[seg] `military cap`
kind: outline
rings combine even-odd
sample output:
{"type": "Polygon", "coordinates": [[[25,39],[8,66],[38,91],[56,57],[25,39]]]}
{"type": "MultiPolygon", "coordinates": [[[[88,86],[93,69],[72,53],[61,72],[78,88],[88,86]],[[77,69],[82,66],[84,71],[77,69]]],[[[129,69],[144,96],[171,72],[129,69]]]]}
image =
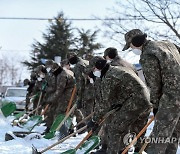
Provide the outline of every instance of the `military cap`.
{"type": "Polygon", "coordinates": [[[132,30],[131,30],[125,34],[125,39],[126,43],[123,49],[122,50],[122,51],[127,50],[130,46],[133,36],[134,37],[138,35],[142,35],[144,33],[140,30],[138,29],[134,29],[132,30]]]}

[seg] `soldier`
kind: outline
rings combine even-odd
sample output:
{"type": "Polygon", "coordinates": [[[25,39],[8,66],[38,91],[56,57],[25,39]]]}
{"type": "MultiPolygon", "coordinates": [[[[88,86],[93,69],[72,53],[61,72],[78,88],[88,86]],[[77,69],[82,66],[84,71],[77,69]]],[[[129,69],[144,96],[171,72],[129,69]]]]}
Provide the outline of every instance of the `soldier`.
{"type": "Polygon", "coordinates": [[[103,57],[108,61],[106,62],[111,64],[110,65],[114,66],[118,66],[127,67],[131,69],[135,72],[137,73],[136,70],[133,65],[121,58],[118,54],[118,52],[116,48],[111,47],[107,48],[104,52],[104,56],[103,57]]]}
{"type": "Polygon", "coordinates": [[[84,90],[85,84],[85,68],[87,67],[88,63],[88,61],[84,60],[77,56],[78,55],[74,53],[70,53],[68,56],[69,63],[72,65],[74,65],[73,71],[74,73],[76,83],[77,93],[77,99],[76,104],[77,102],[77,108],[81,108],[82,106],[82,95],[84,90]]]}
{"type": "MultiPolygon", "coordinates": [[[[45,75],[47,72],[44,65],[39,65],[35,70],[37,80],[36,81],[34,86],[33,95],[37,95],[33,98],[33,109],[37,108],[38,103],[40,98],[40,93],[44,90],[45,86],[44,88],[45,84],[46,86],[45,75]]],[[[39,113],[41,112],[41,108],[38,109],[39,113]]],[[[43,94],[40,101],[41,102],[43,98],[43,94]]]]}
{"type": "Polygon", "coordinates": [[[50,107],[47,113],[47,117],[46,121],[47,129],[46,131],[48,131],[52,124],[54,120],[57,116],[59,114],[65,114],[68,104],[70,98],[74,87],[75,82],[73,77],[64,70],[63,69],[63,68],[56,63],[54,62],[52,66],[51,64],[51,72],[53,76],[51,79],[51,80],[53,79],[51,87],[55,87],[55,91],[49,95],[48,95],[47,99],[47,103],[51,104],[50,105],[50,107]]]}
{"type": "Polygon", "coordinates": [[[33,89],[35,84],[36,83],[31,80],[31,82],[29,79],[25,79],[24,82],[24,86],[28,86],[27,90],[26,99],[26,103],[25,110],[28,111],[28,108],[30,104],[30,97],[33,91],[33,89]]]}
{"type": "MultiPolygon", "coordinates": [[[[70,65],[74,65],[73,69],[75,80],[77,92],[76,94],[77,94],[76,102],[77,104],[77,109],[79,109],[79,114],[80,112],[79,116],[76,117],[76,121],[79,122],[83,119],[83,114],[82,114],[80,109],[82,109],[83,94],[85,89],[85,77],[86,79],[85,70],[86,66],[87,68],[88,62],[87,60],[83,60],[82,58],[78,57],[76,53],[73,52],[68,54],[68,58],[70,65]]],[[[80,125],[83,126],[83,125],[84,124],[80,125]]]]}
{"type": "Polygon", "coordinates": [[[177,49],[174,44],[168,41],[153,41],[147,40],[147,35],[142,32],[141,30],[137,29],[133,29],[125,34],[126,45],[123,50],[125,50],[131,47],[134,53],[140,55],[140,60],[146,81],[147,84],[150,89],[150,99],[153,105],[153,110],[155,117],[155,124],[152,133],[151,137],[157,139],[161,140],[159,143],[150,143],[147,149],[147,154],[176,154],[178,146],[178,138],[180,130],[180,120],[179,122],[180,113],[179,115],[180,107],[180,56],[177,49]],[[165,140],[171,140],[171,142],[162,142],[162,140],[167,141],[165,140]],[[172,141],[173,137],[175,139],[173,143],[172,141]]]}
{"type": "MultiPolygon", "coordinates": [[[[149,91],[145,85],[136,74],[133,70],[126,67],[121,67],[111,66],[108,64],[106,64],[106,60],[102,59],[96,62],[94,71],[93,72],[96,78],[100,78],[100,84],[97,85],[100,87],[96,87],[95,105],[94,112],[95,112],[92,120],[88,124],[88,128],[93,128],[97,126],[97,124],[107,112],[113,109],[120,109],[106,119],[106,123],[105,128],[108,140],[107,145],[107,154],[114,154],[121,153],[126,146],[123,142],[123,139],[126,134],[130,132],[138,133],[144,126],[147,122],[150,111],[151,105],[149,101],[149,91]]],[[[136,148],[140,148],[142,143],[140,141],[136,144],[136,148]]]]}

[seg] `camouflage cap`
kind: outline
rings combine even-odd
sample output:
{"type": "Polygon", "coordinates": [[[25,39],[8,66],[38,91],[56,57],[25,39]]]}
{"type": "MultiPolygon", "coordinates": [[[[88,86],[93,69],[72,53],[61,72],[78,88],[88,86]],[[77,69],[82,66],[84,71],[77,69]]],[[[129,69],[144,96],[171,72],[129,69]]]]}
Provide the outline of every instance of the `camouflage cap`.
{"type": "Polygon", "coordinates": [[[48,67],[52,67],[54,63],[54,61],[52,60],[47,60],[45,64],[46,69],[48,67]]]}
{"type": "Polygon", "coordinates": [[[132,40],[132,38],[136,36],[136,35],[140,35],[144,33],[140,30],[138,29],[134,29],[132,30],[131,30],[125,34],[125,39],[126,43],[123,49],[121,50],[123,51],[127,50],[130,46],[130,44],[132,40]]]}
{"type": "Polygon", "coordinates": [[[67,55],[67,59],[69,59],[75,56],[76,56],[78,55],[74,52],[69,52],[67,55]]]}
{"type": "Polygon", "coordinates": [[[63,59],[65,60],[62,60],[60,64],[61,64],[62,68],[64,65],[68,65],[69,64],[69,60],[67,59],[63,59]]]}
{"type": "Polygon", "coordinates": [[[35,71],[37,74],[42,73],[46,73],[46,70],[44,65],[40,65],[36,67],[38,68],[35,69],[35,71]]]}
{"type": "Polygon", "coordinates": [[[95,56],[92,58],[91,59],[89,62],[89,64],[85,69],[85,71],[88,75],[90,73],[95,66],[96,62],[101,59],[104,59],[100,56],[95,56]]]}

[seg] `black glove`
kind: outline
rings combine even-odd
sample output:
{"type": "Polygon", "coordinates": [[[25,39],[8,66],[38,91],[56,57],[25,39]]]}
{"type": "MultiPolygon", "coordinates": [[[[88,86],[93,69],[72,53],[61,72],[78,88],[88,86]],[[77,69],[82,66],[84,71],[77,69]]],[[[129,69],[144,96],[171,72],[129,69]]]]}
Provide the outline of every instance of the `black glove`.
{"type": "Polygon", "coordinates": [[[153,111],[154,117],[158,111],[158,108],[153,108],[153,111]]]}
{"type": "Polygon", "coordinates": [[[82,107],[82,102],[80,101],[76,101],[77,107],[77,109],[81,109],[82,107]]]}
{"type": "Polygon", "coordinates": [[[111,110],[116,109],[116,111],[120,110],[122,106],[121,104],[112,104],[111,106],[111,110]]]}
{"type": "Polygon", "coordinates": [[[91,120],[87,123],[87,129],[92,129],[92,131],[95,131],[98,127],[99,126],[95,121],[91,120]]]}

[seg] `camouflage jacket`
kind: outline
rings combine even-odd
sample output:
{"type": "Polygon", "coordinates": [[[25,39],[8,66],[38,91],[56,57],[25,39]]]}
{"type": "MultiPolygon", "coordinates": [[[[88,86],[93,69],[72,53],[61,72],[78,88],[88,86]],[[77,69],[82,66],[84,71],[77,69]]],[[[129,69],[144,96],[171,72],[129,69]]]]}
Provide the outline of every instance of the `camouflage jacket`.
{"type": "Polygon", "coordinates": [[[79,61],[75,66],[73,70],[76,83],[77,93],[77,99],[78,101],[82,101],[82,97],[85,86],[85,69],[88,64],[88,61],[86,60],[82,60],[84,59],[79,58],[79,61]]]}
{"type": "Polygon", "coordinates": [[[172,99],[176,99],[178,95],[179,98],[180,90],[180,55],[177,49],[174,44],[173,44],[168,41],[147,41],[143,46],[142,53],[140,57],[140,63],[141,63],[146,82],[149,88],[150,88],[151,100],[151,101],[156,109],[157,108],[159,104],[160,99],[162,95],[163,94],[168,95],[172,97],[172,99]]]}
{"type": "Polygon", "coordinates": [[[149,92],[146,86],[141,79],[137,76],[135,72],[128,68],[122,67],[116,67],[110,66],[104,77],[100,80],[100,78],[96,79],[95,84],[95,106],[94,111],[95,113],[93,118],[96,122],[97,121],[103,117],[109,110],[111,110],[113,105],[118,105],[123,106],[129,98],[133,97],[133,102],[130,102],[131,106],[140,106],[145,108],[149,108],[150,106],[149,96],[149,92]]]}
{"type": "Polygon", "coordinates": [[[136,72],[137,75],[137,72],[134,66],[130,63],[126,61],[119,56],[116,56],[112,61],[110,64],[113,66],[118,66],[127,67],[131,69],[135,72],[136,72]]]}
{"type": "Polygon", "coordinates": [[[54,104],[58,103],[58,100],[63,96],[65,91],[67,90],[65,89],[71,88],[71,90],[74,86],[74,81],[73,77],[68,74],[65,70],[63,70],[59,73],[54,75],[55,79],[55,85],[54,83],[55,91],[51,96],[49,96],[47,101],[54,104]]]}

